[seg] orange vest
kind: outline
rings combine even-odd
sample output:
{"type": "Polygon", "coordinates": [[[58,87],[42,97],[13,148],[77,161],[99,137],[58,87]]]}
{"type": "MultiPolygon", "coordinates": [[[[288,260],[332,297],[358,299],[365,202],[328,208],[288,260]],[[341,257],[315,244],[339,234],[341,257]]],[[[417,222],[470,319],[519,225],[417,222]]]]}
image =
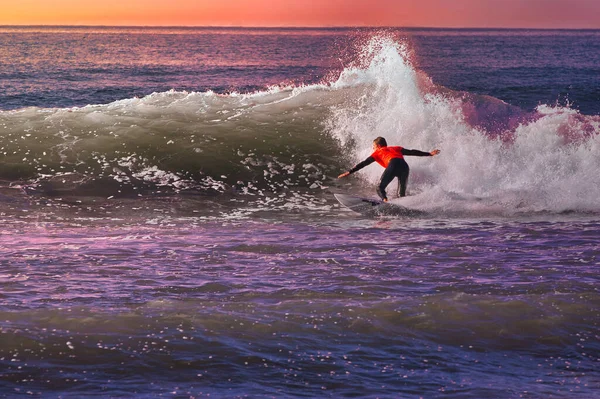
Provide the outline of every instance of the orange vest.
{"type": "Polygon", "coordinates": [[[399,158],[403,159],[402,151],[402,147],[398,146],[388,146],[386,147],[381,147],[371,154],[371,157],[375,159],[375,161],[385,168],[386,168],[391,160],[395,158],[399,158]]]}

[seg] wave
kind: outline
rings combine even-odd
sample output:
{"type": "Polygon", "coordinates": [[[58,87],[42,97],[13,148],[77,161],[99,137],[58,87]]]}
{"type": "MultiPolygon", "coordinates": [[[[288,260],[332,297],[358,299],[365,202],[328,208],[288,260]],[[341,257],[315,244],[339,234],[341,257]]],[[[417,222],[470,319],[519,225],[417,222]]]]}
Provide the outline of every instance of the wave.
{"type": "Polygon", "coordinates": [[[325,90],[294,88],[286,88],[262,93],[219,95],[211,92],[201,93],[174,92],[156,93],[143,98],[128,99],[108,104],[69,109],[46,109],[30,108],[1,114],[1,124],[4,128],[0,144],[5,160],[0,167],[0,178],[11,181],[27,181],[30,186],[52,186],[52,189],[103,190],[105,194],[117,195],[119,191],[144,190],[164,190],[168,191],[195,190],[217,193],[233,190],[246,193],[277,188],[284,185],[313,186],[323,179],[329,161],[320,125],[325,115],[321,107],[327,100],[323,98],[325,90]]]}
{"type": "MultiPolygon", "coordinates": [[[[525,111],[492,97],[454,91],[437,85],[414,65],[412,51],[407,42],[384,34],[368,39],[338,76],[315,85],[274,87],[269,90],[251,93],[178,92],[171,91],[99,105],[65,109],[28,108],[0,113],[0,179],[8,186],[23,186],[29,194],[53,196],[66,194],[132,198],[156,195],[192,193],[225,202],[239,198],[241,202],[260,198],[264,204],[272,204],[271,199],[328,202],[332,191],[348,190],[348,181],[336,181],[336,174],[368,156],[374,136],[385,136],[389,143],[425,150],[440,148],[443,154],[433,159],[411,158],[410,196],[402,200],[405,205],[433,212],[478,212],[587,211],[598,212],[600,192],[600,159],[596,155],[600,145],[600,117],[582,114],[567,107],[540,105],[534,113],[525,111]]],[[[374,166],[359,171],[360,183],[353,190],[369,195],[382,170],[374,166]]]]}

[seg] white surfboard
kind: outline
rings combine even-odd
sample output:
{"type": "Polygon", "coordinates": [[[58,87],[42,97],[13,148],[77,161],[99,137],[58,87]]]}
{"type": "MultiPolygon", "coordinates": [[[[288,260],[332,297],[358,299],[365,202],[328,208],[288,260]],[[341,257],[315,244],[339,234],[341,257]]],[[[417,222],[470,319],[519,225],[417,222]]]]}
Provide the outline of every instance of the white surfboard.
{"type": "Polygon", "coordinates": [[[378,199],[360,197],[352,195],[342,194],[335,193],[334,196],[342,205],[355,212],[367,216],[417,216],[425,214],[422,211],[411,209],[395,204],[388,202],[384,202],[378,199]]]}

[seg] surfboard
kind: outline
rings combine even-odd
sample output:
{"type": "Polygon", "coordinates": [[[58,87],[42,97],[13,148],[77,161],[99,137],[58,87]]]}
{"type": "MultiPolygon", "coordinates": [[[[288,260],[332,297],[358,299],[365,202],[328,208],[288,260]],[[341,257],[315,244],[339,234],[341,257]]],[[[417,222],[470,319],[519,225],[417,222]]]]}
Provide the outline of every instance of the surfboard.
{"type": "Polygon", "coordinates": [[[352,195],[335,193],[334,196],[342,205],[354,212],[367,216],[417,216],[425,214],[421,211],[412,209],[396,204],[388,202],[384,202],[378,199],[360,197],[352,195]]]}

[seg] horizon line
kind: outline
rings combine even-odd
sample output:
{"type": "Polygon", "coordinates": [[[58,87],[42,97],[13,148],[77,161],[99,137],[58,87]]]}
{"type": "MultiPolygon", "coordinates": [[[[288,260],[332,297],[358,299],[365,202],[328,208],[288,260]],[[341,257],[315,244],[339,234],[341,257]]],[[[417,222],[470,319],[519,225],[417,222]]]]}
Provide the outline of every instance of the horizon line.
{"type": "Polygon", "coordinates": [[[370,26],[366,25],[362,26],[342,25],[317,26],[287,25],[250,26],[238,25],[138,25],[114,25],[66,24],[0,24],[0,28],[69,28],[160,28],[164,29],[168,28],[189,29],[287,29],[408,29],[451,30],[537,30],[541,31],[548,30],[568,30],[591,31],[600,30],[600,28],[577,28],[559,27],[555,28],[545,27],[463,27],[441,26],[380,26],[376,25],[370,26]]]}

